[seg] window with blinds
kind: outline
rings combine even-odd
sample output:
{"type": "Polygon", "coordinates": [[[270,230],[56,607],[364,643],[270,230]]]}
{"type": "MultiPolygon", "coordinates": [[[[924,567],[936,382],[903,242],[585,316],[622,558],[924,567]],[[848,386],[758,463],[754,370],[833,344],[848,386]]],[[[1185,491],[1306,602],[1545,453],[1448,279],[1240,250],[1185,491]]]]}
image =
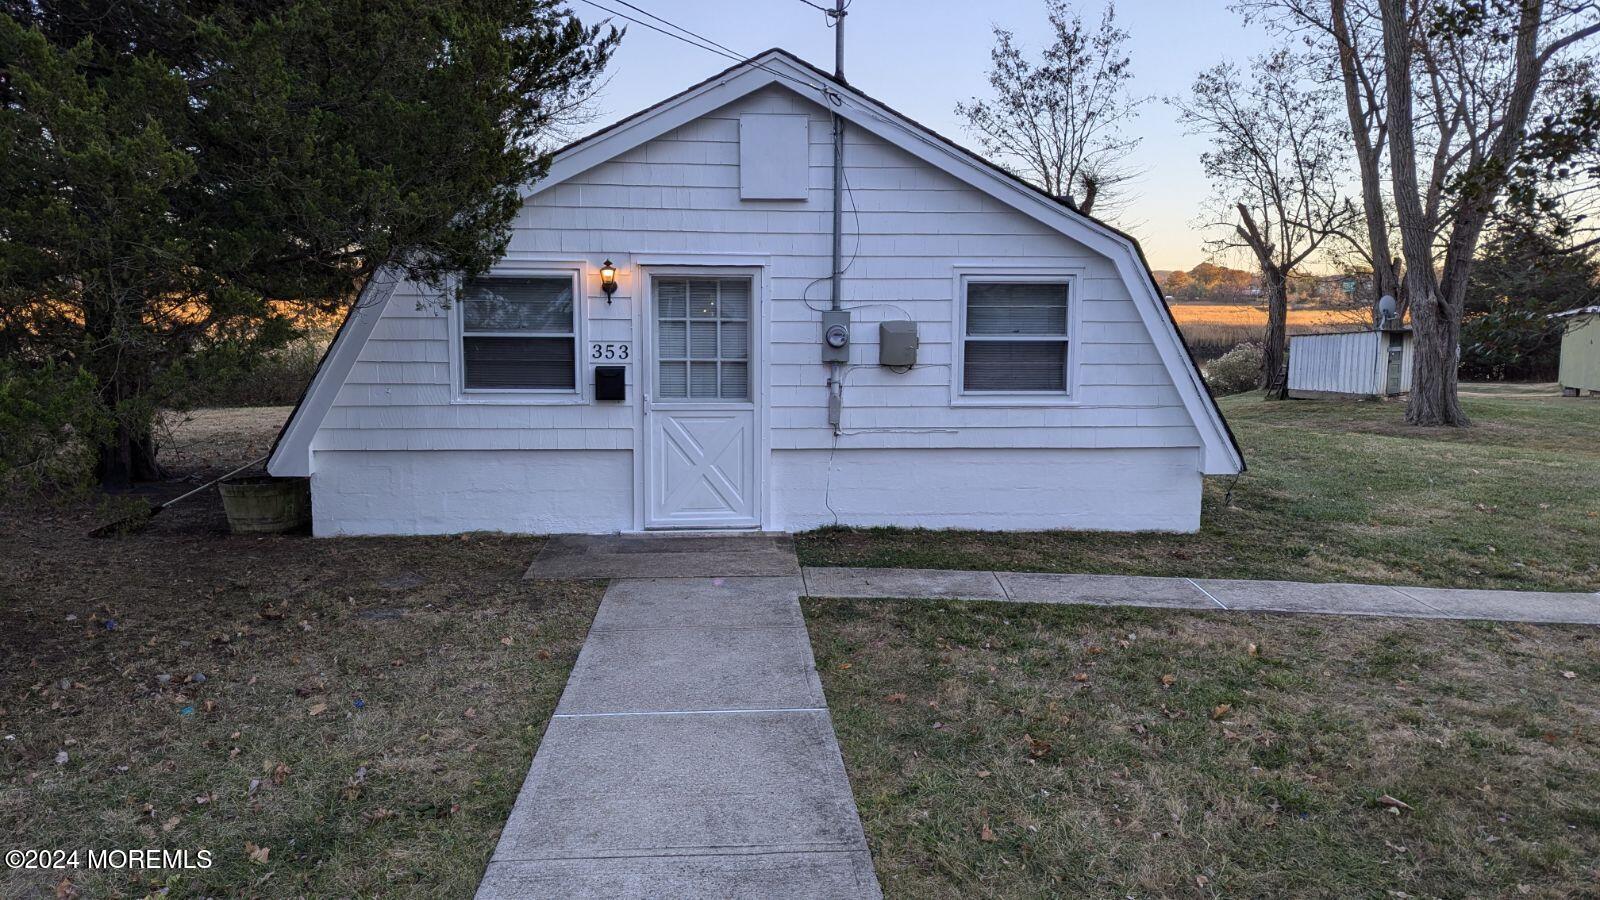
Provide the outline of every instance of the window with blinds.
{"type": "Polygon", "coordinates": [[[664,278],[654,280],[656,318],[657,398],[663,400],[703,400],[744,401],[750,398],[749,382],[751,281],[746,278],[664,278]]]}
{"type": "Polygon", "coordinates": [[[965,332],[963,336],[963,391],[973,393],[1065,393],[1068,389],[1068,282],[970,281],[965,283],[965,332]]]}
{"type": "Polygon", "coordinates": [[[518,277],[492,277],[472,280],[462,287],[459,301],[462,307],[462,387],[471,390],[531,390],[572,391],[576,389],[576,349],[574,279],[569,275],[518,277]]]}

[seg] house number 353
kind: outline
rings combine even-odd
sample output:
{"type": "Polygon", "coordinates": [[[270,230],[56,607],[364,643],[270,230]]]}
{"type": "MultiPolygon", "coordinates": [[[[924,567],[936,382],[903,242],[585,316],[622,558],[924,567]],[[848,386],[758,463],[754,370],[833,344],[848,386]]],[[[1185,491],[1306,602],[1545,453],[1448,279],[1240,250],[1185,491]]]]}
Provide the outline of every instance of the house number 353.
{"type": "Polygon", "coordinates": [[[609,342],[592,342],[590,356],[592,360],[626,360],[630,358],[630,347],[629,343],[609,342]]]}

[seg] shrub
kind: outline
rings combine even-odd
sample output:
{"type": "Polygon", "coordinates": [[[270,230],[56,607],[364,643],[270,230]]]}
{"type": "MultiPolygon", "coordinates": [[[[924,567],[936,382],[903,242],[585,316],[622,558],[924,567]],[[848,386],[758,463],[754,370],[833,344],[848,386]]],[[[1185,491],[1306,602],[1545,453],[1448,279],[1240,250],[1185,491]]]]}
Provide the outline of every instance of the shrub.
{"type": "Polygon", "coordinates": [[[110,430],[110,417],[98,398],[92,377],[85,371],[52,363],[34,364],[0,358],[0,493],[47,489],[78,490],[87,488],[93,480],[97,446],[110,430]]]}
{"type": "Polygon", "coordinates": [[[1258,387],[1264,356],[1262,345],[1246,342],[1235,346],[1232,350],[1207,364],[1204,371],[1207,382],[1215,394],[1224,395],[1240,393],[1252,390],[1258,387]]]}
{"type": "Polygon", "coordinates": [[[186,407],[268,406],[295,404],[311,380],[331,338],[327,333],[312,331],[290,341],[283,346],[263,353],[229,353],[230,348],[216,348],[193,362],[189,386],[179,394],[172,405],[186,407]]]}

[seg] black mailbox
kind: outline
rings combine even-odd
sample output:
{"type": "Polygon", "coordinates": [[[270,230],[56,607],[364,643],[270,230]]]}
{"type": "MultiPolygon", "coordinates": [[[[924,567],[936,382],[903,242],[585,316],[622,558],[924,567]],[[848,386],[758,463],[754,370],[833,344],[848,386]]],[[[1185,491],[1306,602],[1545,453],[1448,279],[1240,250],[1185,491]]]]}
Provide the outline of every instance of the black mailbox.
{"type": "Polygon", "coordinates": [[[594,368],[595,397],[596,401],[625,401],[625,378],[626,366],[598,366],[594,368]]]}

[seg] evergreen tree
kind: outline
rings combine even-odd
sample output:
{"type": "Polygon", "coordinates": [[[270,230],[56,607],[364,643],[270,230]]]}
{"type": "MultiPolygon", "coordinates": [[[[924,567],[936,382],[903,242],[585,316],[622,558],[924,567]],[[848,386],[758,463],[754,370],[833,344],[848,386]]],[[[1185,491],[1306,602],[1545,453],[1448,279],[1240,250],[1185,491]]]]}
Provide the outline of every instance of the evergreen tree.
{"type": "Polygon", "coordinates": [[[520,200],[518,188],[546,170],[548,138],[591,90],[621,35],[612,29],[584,25],[553,0],[0,0],[0,299],[0,351],[17,360],[65,363],[89,373],[114,426],[98,450],[98,476],[107,485],[157,476],[151,428],[156,409],[197,373],[209,350],[249,355],[281,345],[294,335],[294,313],[308,308],[329,312],[348,304],[365,278],[385,263],[403,265],[412,277],[437,284],[448,272],[481,272],[503,251],[520,200]]]}
{"type": "Polygon", "coordinates": [[[1572,249],[1564,227],[1545,218],[1518,215],[1498,222],[1474,263],[1466,291],[1462,344],[1462,376],[1469,379],[1506,380],[1553,379],[1558,366],[1560,338],[1566,321],[1549,319],[1551,313],[1600,303],[1600,261],[1572,249]]]}

